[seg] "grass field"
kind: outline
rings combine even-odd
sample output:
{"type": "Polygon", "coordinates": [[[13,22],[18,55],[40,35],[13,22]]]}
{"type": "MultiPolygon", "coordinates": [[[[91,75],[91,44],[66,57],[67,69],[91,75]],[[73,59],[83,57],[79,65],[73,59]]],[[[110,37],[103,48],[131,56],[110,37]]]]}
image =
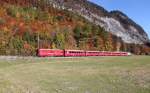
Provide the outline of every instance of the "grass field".
{"type": "Polygon", "coordinates": [[[70,58],[35,58],[31,57],[27,58],[0,58],[0,93],[150,93],[150,56],[132,56],[128,57],[92,57],[70,58]]]}

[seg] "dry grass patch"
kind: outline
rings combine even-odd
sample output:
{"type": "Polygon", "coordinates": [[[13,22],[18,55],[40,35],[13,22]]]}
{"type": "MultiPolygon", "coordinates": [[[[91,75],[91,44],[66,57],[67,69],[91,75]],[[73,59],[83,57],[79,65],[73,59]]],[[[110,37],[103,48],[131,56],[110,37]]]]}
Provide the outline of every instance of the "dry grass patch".
{"type": "Polygon", "coordinates": [[[20,59],[10,60],[0,60],[0,93],[149,93],[150,91],[150,78],[149,80],[150,75],[149,70],[150,72],[150,57],[142,56],[135,56],[131,57],[92,57],[70,58],[32,58],[34,57],[20,59]]]}

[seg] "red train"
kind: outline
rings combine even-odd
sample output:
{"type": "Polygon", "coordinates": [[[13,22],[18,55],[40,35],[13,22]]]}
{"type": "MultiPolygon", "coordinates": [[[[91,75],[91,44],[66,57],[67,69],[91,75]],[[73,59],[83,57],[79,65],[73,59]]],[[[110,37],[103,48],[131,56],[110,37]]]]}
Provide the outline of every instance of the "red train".
{"type": "Polygon", "coordinates": [[[106,51],[108,52],[104,51],[91,51],[77,50],[68,50],[54,49],[39,49],[38,52],[38,56],[41,57],[75,57],[90,56],[129,56],[132,54],[128,52],[110,52],[106,51]]]}

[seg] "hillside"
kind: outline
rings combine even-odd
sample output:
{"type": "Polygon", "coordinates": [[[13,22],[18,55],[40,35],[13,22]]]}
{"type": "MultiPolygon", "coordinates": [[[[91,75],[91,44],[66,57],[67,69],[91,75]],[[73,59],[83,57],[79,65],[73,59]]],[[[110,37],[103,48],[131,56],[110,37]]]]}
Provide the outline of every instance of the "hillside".
{"type": "Polygon", "coordinates": [[[113,11],[109,13],[108,11],[103,8],[85,0],[28,0],[1,0],[0,3],[1,4],[0,9],[0,55],[35,55],[38,48],[38,36],[39,38],[39,48],[64,49],[80,49],[89,50],[112,51],[128,51],[137,54],[146,54],[150,53],[150,49],[148,46],[149,40],[147,35],[141,27],[127,17],[123,21],[122,15],[125,15],[117,11],[113,11]]]}
{"type": "Polygon", "coordinates": [[[97,5],[87,1],[88,0],[50,0],[48,2],[57,8],[62,10],[67,9],[67,10],[78,14],[82,16],[89,21],[95,24],[105,28],[106,31],[110,32],[115,35],[122,38],[123,41],[127,43],[142,44],[143,44],[150,41],[149,40],[148,36],[142,28],[127,16],[123,13],[120,11],[113,11],[109,12],[102,7],[101,7],[97,5]]]}

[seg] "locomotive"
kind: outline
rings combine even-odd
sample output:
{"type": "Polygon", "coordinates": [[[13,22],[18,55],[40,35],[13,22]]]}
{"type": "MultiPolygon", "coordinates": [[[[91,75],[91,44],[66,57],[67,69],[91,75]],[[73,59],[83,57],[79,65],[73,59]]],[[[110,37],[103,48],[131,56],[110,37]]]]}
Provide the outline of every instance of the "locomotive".
{"type": "Polygon", "coordinates": [[[129,56],[132,54],[128,52],[116,52],[102,51],[92,51],[78,50],[68,50],[54,49],[38,49],[38,56],[41,57],[79,57],[94,56],[129,56]]]}

